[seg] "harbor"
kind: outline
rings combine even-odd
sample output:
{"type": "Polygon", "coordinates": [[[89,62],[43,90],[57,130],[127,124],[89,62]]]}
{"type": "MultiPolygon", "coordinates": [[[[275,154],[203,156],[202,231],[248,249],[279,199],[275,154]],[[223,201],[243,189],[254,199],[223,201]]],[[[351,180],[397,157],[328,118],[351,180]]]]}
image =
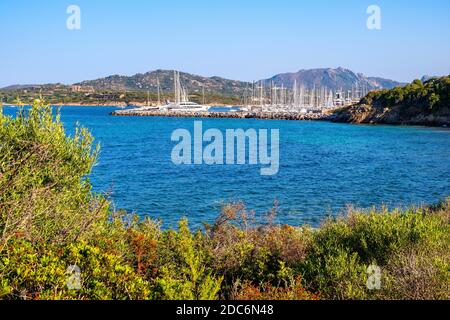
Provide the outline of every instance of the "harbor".
{"type": "MultiPolygon", "coordinates": [[[[349,105],[355,101],[354,96],[344,99],[342,93],[337,94],[337,99],[332,91],[325,88],[306,90],[295,82],[291,92],[283,85],[279,88],[272,82],[268,91],[262,81],[258,87],[254,82],[251,87],[244,90],[242,105],[234,107],[222,108],[226,111],[213,110],[218,107],[195,103],[189,100],[189,95],[186,88],[181,82],[179,72],[174,71],[173,81],[174,93],[174,101],[167,100],[165,105],[161,104],[161,91],[159,78],[157,82],[158,101],[156,105],[151,105],[148,100],[146,106],[115,111],[110,114],[116,116],[133,116],[199,118],[220,118],[243,119],[286,120],[327,120],[334,109],[338,106],[349,105]]],[[[204,101],[204,91],[202,100],[204,101]]]]}

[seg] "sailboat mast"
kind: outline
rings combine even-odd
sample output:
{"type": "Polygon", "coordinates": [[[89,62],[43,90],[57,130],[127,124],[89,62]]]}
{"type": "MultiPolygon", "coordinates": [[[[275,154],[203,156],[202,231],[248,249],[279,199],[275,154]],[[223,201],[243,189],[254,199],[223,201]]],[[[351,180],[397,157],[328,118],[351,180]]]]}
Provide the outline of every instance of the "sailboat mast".
{"type": "Polygon", "coordinates": [[[178,93],[177,82],[177,74],[175,70],[174,71],[174,101],[177,106],[179,103],[178,93]]]}
{"type": "Polygon", "coordinates": [[[297,108],[298,104],[298,98],[297,94],[298,96],[297,89],[297,82],[295,78],[294,82],[293,91],[293,98],[292,103],[294,108],[297,108]]]}
{"type": "Polygon", "coordinates": [[[252,106],[255,100],[255,90],[254,92],[255,86],[255,81],[252,81],[252,98],[251,102],[252,106]]]}
{"type": "Polygon", "coordinates": [[[202,105],[205,105],[205,88],[203,83],[202,88],[202,105]]]}
{"type": "Polygon", "coordinates": [[[160,93],[160,85],[159,78],[157,75],[157,88],[158,102],[158,106],[162,105],[161,104],[160,93]]]}
{"type": "Polygon", "coordinates": [[[264,86],[263,88],[263,83],[261,80],[260,93],[260,105],[262,108],[263,104],[263,94],[264,86]]]}

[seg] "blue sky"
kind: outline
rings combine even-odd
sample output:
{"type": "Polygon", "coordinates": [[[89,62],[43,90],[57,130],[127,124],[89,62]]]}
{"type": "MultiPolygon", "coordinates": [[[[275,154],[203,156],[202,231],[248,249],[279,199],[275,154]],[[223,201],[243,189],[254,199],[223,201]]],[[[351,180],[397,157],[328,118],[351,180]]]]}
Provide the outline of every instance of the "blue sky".
{"type": "Polygon", "coordinates": [[[240,80],[254,80],[269,77],[277,73],[296,71],[300,69],[340,66],[372,76],[380,76],[402,81],[410,81],[425,74],[436,75],[450,74],[450,0],[410,0],[310,0],[135,0],[119,1],[97,0],[1,0],[0,5],[0,87],[12,84],[63,82],[70,83],[115,74],[131,75],[160,68],[181,70],[207,76],[215,75],[240,80]],[[382,29],[374,31],[366,28],[366,8],[372,4],[379,5],[382,15],[382,29]],[[81,10],[81,30],[71,31],[66,28],[67,6],[77,4],[81,10]]]}

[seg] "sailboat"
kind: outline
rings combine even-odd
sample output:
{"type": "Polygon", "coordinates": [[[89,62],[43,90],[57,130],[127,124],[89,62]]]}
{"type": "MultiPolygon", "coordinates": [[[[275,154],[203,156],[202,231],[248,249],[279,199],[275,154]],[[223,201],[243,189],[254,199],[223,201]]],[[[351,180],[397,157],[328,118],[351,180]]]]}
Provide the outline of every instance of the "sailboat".
{"type": "MultiPolygon", "coordinates": [[[[147,96],[146,105],[135,109],[135,110],[144,111],[154,111],[159,110],[159,101],[157,106],[151,106],[150,103],[150,93],[151,92],[147,91],[147,96]]],[[[159,100],[159,94],[160,90],[159,85],[159,79],[157,80],[158,84],[158,102],[159,100]]]]}
{"type": "Polygon", "coordinates": [[[188,96],[187,90],[182,86],[179,72],[174,71],[174,102],[170,102],[164,106],[160,106],[159,109],[165,111],[208,111],[209,106],[201,105],[197,103],[189,101],[188,96]]]}

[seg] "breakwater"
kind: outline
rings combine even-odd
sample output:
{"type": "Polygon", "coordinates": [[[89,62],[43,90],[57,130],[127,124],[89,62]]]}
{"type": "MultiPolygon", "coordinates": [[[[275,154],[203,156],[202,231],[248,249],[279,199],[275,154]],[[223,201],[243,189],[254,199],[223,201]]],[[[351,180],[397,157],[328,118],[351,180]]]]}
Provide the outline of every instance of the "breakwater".
{"type": "Polygon", "coordinates": [[[253,119],[276,120],[329,120],[329,115],[318,113],[304,114],[293,112],[250,112],[246,111],[226,112],[196,111],[172,111],[150,110],[139,110],[130,109],[126,110],[118,110],[111,113],[112,116],[118,116],[163,117],[193,118],[219,118],[242,119],[253,119]]]}

